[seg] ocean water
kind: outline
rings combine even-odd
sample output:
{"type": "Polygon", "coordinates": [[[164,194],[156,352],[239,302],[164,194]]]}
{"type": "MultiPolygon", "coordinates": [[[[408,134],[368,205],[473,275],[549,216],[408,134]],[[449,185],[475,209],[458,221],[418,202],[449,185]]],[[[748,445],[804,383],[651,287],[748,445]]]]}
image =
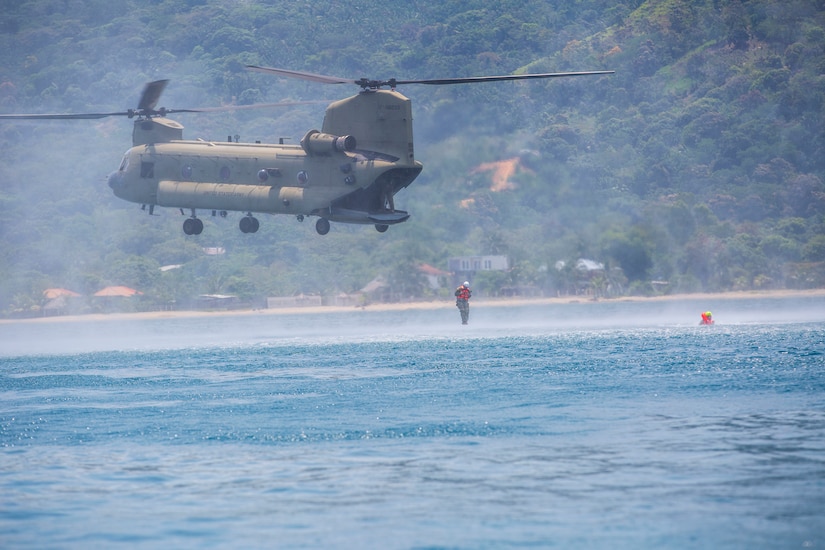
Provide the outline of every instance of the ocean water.
{"type": "Polygon", "coordinates": [[[180,319],[46,321],[0,325],[0,548],[825,548],[825,296],[805,298],[658,302],[609,302],[515,307],[474,304],[469,326],[461,326],[456,308],[380,312],[367,310],[324,314],[215,316],[180,319]],[[699,312],[712,308],[716,326],[698,327],[699,312]]]}

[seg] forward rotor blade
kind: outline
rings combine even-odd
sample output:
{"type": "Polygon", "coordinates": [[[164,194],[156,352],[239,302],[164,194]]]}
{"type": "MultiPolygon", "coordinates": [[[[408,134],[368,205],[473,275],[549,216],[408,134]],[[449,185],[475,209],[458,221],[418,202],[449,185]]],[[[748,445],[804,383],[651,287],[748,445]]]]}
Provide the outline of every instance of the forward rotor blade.
{"type": "Polygon", "coordinates": [[[0,119],[15,120],[27,120],[25,119],[37,120],[56,119],[54,120],[67,119],[99,119],[111,116],[129,116],[130,112],[114,112],[110,113],[92,113],[70,114],[0,114],[0,119]]]}
{"type": "Polygon", "coordinates": [[[494,76],[469,77],[442,79],[404,80],[394,80],[396,85],[408,84],[443,85],[501,81],[507,81],[551,78],[575,76],[612,74],[616,71],[583,71],[581,72],[542,73],[536,74],[506,75],[494,76]]]}
{"type": "Polygon", "coordinates": [[[148,83],[143,90],[140,101],[138,105],[138,111],[144,111],[149,112],[154,110],[163,91],[169,82],[167,78],[166,80],[160,80],[148,83]]]}
{"type": "Polygon", "coordinates": [[[0,114],[0,120],[46,120],[99,119],[111,116],[123,116],[134,117],[148,114],[164,116],[175,113],[199,113],[222,112],[257,109],[286,107],[315,104],[328,104],[330,100],[296,100],[271,103],[263,103],[247,105],[235,105],[189,109],[165,109],[144,111],[140,112],[134,111],[102,113],[58,114],[0,114]]]}
{"type": "Polygon", "coordinates": [[[146,84],[142,93],[137,111],[132,110],[124,112],[98,113],[62,114],[20,114],[0,115],[0,119],[16,119],[20,120],[31,119],[38,119],[42,120],[47,119],[63,120],[82,119],[98,119],[110,116],[126,116],[131,117],[143,115],[145,113],[155,113],[154,109],[159,99],[169,80],[159,80],[146,84]]]}

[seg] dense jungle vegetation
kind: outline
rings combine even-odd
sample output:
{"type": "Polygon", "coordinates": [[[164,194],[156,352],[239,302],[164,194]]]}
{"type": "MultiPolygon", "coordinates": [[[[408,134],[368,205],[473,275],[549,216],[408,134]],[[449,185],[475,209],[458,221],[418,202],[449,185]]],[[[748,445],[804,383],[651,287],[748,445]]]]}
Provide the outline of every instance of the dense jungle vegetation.
{"type": "MultiPolygon", "coordinates": [[[[433,292],[415,267],[424,262],[444,270],[449,256],[505,253],[511,260],[511,271],[482,273],[473,281],[478,295],[495,295],[502,287],[538,289],[549,296],[588,288],[597,293],[638,294],[825,287],[825,2],[821,0],[498,0],[390,1],[344,0],[339,2],[203,0],[27,0],[5,3],[0,13],[0,112],[110,112],[135,107],[144,82],[170,78],[161,106],[183,108],[302,99],[340,99],[358,90],[281,79],[242,70],[249,63],[355,78],[415,78],[608,69],[617,71],[611,76],[465,86],[410,86],[400,90],[413,100],[417,159],[425,164],[421,176],[396,197],[396,206],[411,212],[411,220],[381,235],[369,226],[335,225],[325,237],[291,217],[260,216],[262,229],[252,236],[239,233],[235,219],[207,218],[203,235],[185,237],[179,212],[161,208],[155,217],[113,197],[105,181],[131,143],[131,122],[120,117],[91,121],[0,121],[0,313],[11,316],[38,310],[46,287],[64,287],[88,295],[107,285],[126,285],[143,291],[141,309],[186,303],[199,294],[230,294],[255,302],[266,296],[351,293],[380,275],[391,284],[396,300],[449,295],[448,288],[433,292]],[[573,266],[580,257],[604,263],[605,273],[588,278],[573,266]],[[225,255],[204,255],[203,247],[222,247],[225,255]]],[[[177,117],[189,138],[276,141],[283,136],[296,144],[307,130],[321,127],[324,105],[177,117]]]]}

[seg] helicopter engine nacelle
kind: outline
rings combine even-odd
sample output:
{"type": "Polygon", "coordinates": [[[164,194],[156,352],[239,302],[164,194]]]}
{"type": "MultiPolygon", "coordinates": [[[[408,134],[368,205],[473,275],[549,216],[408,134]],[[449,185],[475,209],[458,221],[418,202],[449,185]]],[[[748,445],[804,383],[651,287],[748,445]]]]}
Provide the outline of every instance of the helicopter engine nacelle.
{"type": "Polygon", "coordinates": [[[310,130],[302,139],[300,143],[305,152],[309,155],[325,155],[353,151],[356,147],[356,140],[352,135],[339,136],[323,133],[317,130],[310,130]]]}

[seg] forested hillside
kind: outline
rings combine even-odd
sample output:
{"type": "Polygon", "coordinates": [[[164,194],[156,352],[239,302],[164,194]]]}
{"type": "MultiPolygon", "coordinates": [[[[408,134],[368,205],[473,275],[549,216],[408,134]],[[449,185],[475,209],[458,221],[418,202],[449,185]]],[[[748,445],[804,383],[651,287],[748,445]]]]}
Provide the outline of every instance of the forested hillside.
{"type": "MultiPolygon", "coordinates": [[[[0,314],[17,315],[38,310],[46,288],[59,287],[89,295],[107,285],[126,285],[142,291],[141,309],[186,304],[200,294],[231,294],[255,302],[267,296],[350,293],[380,276],[390,283],[398,300],[434,296],[416,267],[423,262],[445,270],[448,256],[505,253],[512,263],[511,271],[480,274],[474,282],[478,295],[495,295],[502,287],[538,289],[547,295],[588,290],[605,295],[825,287],[825,3],[821,0],[580,0],[576,2],[447,0],[443,1],[240,2],[231,0],[26,0],[6,3],[0,11],[0,112],[110,112],[135,107],[143,84],[154,79],[172,79],[160,103],[173,109],[304,99],[338,100],[358,90],[282,79],[243,70],[250,63],[355,78],[416,78],[611,69],[613,76],[446,87],[412,86],[399,90],[413,100],[416,156],[425,166],[420,178],[396,197],[396,206],[412,213],[411,220],[381,235],[368,226],[335,225],[326,237],[289,216],[262,216],[258,234],[240,234],[236,220],[207,219],[203,235],[184,236],[178,211],[158,209],[155,217],[113,197],[105,181],[131,143],[131,121],[113,118],[96,121],[0,121],[0,314]],[[603,263],[607,269],[594,277],[574,268],[579,257],[603,263]],[[224,255],[205,255],[204,247],[222,248],[224,255]]],[[[189,138],[298,142],[308,129],[321,127],[323,104],[265,110],[176,115],[189,138]]]]}

